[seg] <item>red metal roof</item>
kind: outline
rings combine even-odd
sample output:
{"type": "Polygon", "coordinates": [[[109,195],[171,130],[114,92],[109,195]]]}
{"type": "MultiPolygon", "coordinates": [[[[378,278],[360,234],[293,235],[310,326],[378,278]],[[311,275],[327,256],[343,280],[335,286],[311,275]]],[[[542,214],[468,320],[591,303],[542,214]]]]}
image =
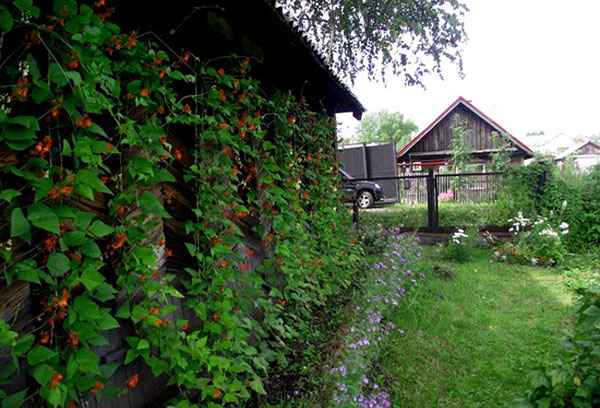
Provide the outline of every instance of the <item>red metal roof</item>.
{"type": "Polygon", "coordinates": [[[451,105],[428,126],[400,150],[396,155],[398,157],[402,156],[420,140],[441,121],[455,108],[460,104],[462,104],[487,123],[500,133],[504,134],[515,144],[530,154],[534,153],[530,148],[513,136],[501,126],[472,104],[472,103],[461,96],[459,96],[451,105]]]}

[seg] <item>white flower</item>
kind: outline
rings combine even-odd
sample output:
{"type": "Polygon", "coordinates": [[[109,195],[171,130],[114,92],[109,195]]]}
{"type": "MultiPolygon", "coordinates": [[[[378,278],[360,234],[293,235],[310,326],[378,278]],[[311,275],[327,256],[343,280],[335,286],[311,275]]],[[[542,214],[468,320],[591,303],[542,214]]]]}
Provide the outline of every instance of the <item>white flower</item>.
{"type": "Polygon", "coordinates": [[[562,235],[565,235],[569,233],[569,230],[563,230],[562,233],[562,235]]]}
{"type": "Polygon", "coordinates": [[[498,251],[494,251],[494,257],[496,257],[496,258],[500,256],[500,252],[498,251]]]}
{"type": "Polygon", "coordinates": [[[568,229],[569,225],[568,223],[564,222],[562,222],[559,226],[560,229],[564,230],[568,229]]]}
{"type": "Polygon", "coordinates": [[[506,261],[507,259],[507,257],[508,256],[504,255],[501,257],[502,261],[506,261]]]}
{"type": "Polygon", "coordinates": [[[568,204],[567,200],[564,200],[562,204],[562,210],[563,212],[566,208],[568,204]]]}
{"type": "Polygon", "coordinates": [[[531,258],[531,261],[532,265],[536,265],[538,262],[537,258],[531,258]]]}

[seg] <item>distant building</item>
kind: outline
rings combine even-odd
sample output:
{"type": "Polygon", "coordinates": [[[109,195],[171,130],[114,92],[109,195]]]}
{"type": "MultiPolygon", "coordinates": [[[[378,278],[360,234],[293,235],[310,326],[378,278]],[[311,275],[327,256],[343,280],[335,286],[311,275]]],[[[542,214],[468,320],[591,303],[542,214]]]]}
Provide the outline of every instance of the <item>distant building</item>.
{"type": "Polygon", "coordinates": [[[564,163],[571,155],[574,159],[575,165],[579,171],[583,172],[587,171],[592,167],[600,162],[600,145],[597,144],[591,141],[586,141],[564,152],[555,158],[556,163],[564,163]]]}
{"type": "Polygon", "coordinates": [[[543,134],[526,136],[524,140],[531,149],[537,153],[554,156],[558,156],[576,147],[584,141],[581,137],[573,137],[560,132],[559,134],[551,137],[543,134]]]}
{"type": "Polygon", "coordinates": [[[481,170],[485,170],[485,164],[491,161],[490,155],[498,150],[494,145],[492,139],[493,132],[505,135],[511,145],[512,161],[519,164],[533,155],[533,151],[463,97],[459,97],[427,127],[397,153],[397,162],[401,168],[415,168],[416,164],[422,167],[437,166],[447,164],[451,159],[453,153],[450,142],[453,137],[452,129],[458,124],[455,115],[458,115],[458,122],[465,123],[469,133],[467,142],[474,164],[481,164],[481,170]]]}

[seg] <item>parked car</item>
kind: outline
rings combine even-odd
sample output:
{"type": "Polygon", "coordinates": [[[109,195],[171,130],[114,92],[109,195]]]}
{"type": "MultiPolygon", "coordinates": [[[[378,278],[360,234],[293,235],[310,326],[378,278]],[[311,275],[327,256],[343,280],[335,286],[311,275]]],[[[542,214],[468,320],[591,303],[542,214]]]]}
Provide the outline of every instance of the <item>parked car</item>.
{"type": "Polygon", "coordinates": [[[375,182],[367,181],[357,180],[342,169],[338,169],[343,185],[344,192],[348,195],[349,199],[353,201],[355,200],[360,208],[364,209],[372,207],[373,204],[384,199],[383,192],[381,186],[375,182]]]}

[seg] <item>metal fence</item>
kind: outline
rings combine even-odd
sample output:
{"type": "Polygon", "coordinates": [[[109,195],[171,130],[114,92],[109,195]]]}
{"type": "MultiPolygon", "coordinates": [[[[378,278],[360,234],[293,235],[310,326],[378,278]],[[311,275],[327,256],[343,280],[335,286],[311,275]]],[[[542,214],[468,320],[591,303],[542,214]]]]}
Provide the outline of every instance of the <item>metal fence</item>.
{"type": "MultiPolygon", "coordinates": [[[[500,184],[501,173],[490,172],[488,173],[435,174],[436,188],[439,201],[443,201],[463,203],[478,203],[495,201],[496,196],[496,192],[500,184]]],[[[427,173],[418,174],[419,178],[413,178],[414,176],[400,176],[398,181],[399,189],[399,202],[403,204],[423,204],[427,203],[427,173]]]]}
{"type": "MultiPolygon", "coordinates": [[[[463,203],[481,203],[494,201],[499,187],[502,173],[498,172],[482,173],[435,174],[432,168],[428,173],[394,177],[365,178],[359,180],[379,181],[388,181],[393,180],[398,183],[401,192],[401,203],[416,204],[427,203],[428,213],[428,231],[437,232],[439,228],[439,202],[443,201],[463,203]]],[[[358,212],[358,206],[354,205],[354,222],[358,224],[359,219],[358,212]]]]}

